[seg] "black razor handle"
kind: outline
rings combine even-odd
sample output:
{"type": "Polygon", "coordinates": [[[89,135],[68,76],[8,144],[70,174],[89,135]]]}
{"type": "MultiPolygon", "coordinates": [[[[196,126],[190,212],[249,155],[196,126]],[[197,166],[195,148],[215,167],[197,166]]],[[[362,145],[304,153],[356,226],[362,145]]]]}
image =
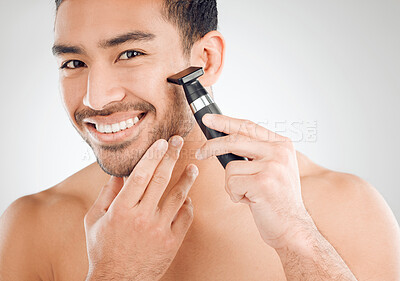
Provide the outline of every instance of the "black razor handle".
{"type": "MultiPolygon", "coordinates": [[[[168,82],[183,86],[188,103],[196,120],[207,139],[212,139],[225,136],[228,134],[211,129],[205,126],[202,121],[202,117],[207,113],[223,115],[218,107],[206,90],[197,79],[199,77],[205,73],[202,67],[190,67],[166,79],[168,82]]],[[[235,155],[235,154],[230,153],[217,156],[224,169],[229,162],[235,160],[248,160],[247,158],[235,155]]]]}
{"type": "MultiPolygon", "coordinates": [[[[216,103],[212,103],[196,112],[194,115],[196,120],[207,139],[212,139],[220,137],[226,136],[227,134],[212,129],[204,125],[202,121],[202,117],[206,114],[208,113],[215,114],[222,114],[216,103]]],[[[230,153],[226,154],[225,154],[217,156],[218,159],[224,168],[224,170],[226,166],[230,161],[237,160],[247,160],[249,159],[230,153]]]]}

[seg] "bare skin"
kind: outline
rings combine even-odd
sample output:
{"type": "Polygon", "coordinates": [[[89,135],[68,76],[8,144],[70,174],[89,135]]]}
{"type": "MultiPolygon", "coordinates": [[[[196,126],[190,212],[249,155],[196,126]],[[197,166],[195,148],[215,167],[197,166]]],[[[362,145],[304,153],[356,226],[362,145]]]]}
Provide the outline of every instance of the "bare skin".
{"type": "MultiPolygon", "coordinates": [[[[93,163],[54,187],[37,194],[21,198],[14,203],[3,216],[2,227],[2,245],[8,255],[1,260],[0,271],[19,278],[11,278],[5,280],[84,280],[88,271],[88,265],[83,218],[110,177],[101,170],[97,163],[93,163]],[[21,265],[25,270],[21,271],[21,265]]],[[[207,160],[200,161],[193,159],[200,172],[189,193],[194,205],[194,217],[193,222],[173,262],[161,280],[286,280],[281,261],[275,250],[263,242],[257,229],[248,207],[244,204],[234,204],[224,190],[224,175],[218,160],[214,157],[207,160]]],[[[356,176],[330,171],[315,164],[302,154],[297,152],[304,202],[319,229],[336,249],[359,280],[396,280],[399,273],[398,264],[398,241],[399,235],[395,220],[385,202],[371,186],[356,176]]],[[[179,168],[179,160],[175,167],[179,168]]]]}
{"type": "MultiPolygon", "coordinates": [[[[155,257],[150,250],[157,248],[157,240],[124,232],[117,215],[112,227],[105,228],[102,233],[108,237],[107,242],[96,241],[97,229],[93,226],[109,213],[113,213],[122,202],[132,200],[132,193],[145,186],[130,184],[130,174],[124,174],[129,166],[138,168],[143,161],[145,153],[159,137],[168,140],[173,135],[183,135],[184,143],[178,159],[163,166],[173,171],[166,187],[160,184],[157,190],[161,191],[160,210],[175,188],[184,170],[192,163],[197,166],[199,174],[193,184],[186,184],[192,203],[180,203],[187,211],[192,204],[194,215],[186,230],[182,228],[167,254],[174,259],[163,270],[157,268],[158,262],[137,280],[227,280],[357,280],[399,280],[400,264],[399,227],[392,213],[380,195],[366,182],[355,176],[328,170],[315,164],[298,151],[277,145],[273,140],[256,141],[250,145],[243,139],[233,142],[224,141],[221,146],[231,152],[238,151],[248,157],[252,156],[251,164],[267,174],[268,178],[248,179],[245,184],[226,182],[227,177],[234,169],[233,164],[225,171],[215,157],[218,144],[206,140],[184,103],[174,105],[171,101],[173,90],[165,83],[165,78],[187,66],[188,62],[182,57],[178,34],[172,25],[157,20],[157,1],[136,1],[135,10],[129,10],[132,1],[114,1],[107,7],[107,0],[85,1],[67,0],[60,8],[56,22],[56,43],[78,46],[85,51],[78,54],[58,53],[60,65],[72,59],[81,62],[59,72],[63,102],[74,127],[92,147],[102,167],[94,163],[55,186],[40,193],[24,197],[13,203],[0,219],[0,276],[6,280],[95,280],[125,280],[120,275],[135,270],[134,265],[155,257]],[[103,109],[113,118],[110,113],[127,114],[127,104],[140,105],[149,111],[139,137],[115,151],[107,150],[101,142],[88,133],[85,117],[100,118],[95,113],[103,109]],[[96,43],[126,31],[126,26],[156,33],[156,40],[103,49],[96,43]],[[93,212],[96,199],[103,198],[101,191],[111,180],[103,170],[124,176],[124,183],[120,180],[102,214],[93,212]],[[121,55],[124,50],[137,48],[147,54],[128,61],[121,55]],[[194,155],[198,147],[209,153],[204,160],[197,160],[194,155]],[[128,255],[140,244],[144,248],[132,256],[128,255]],[[270,167],[277,168],[277,162],[283,169],[268,173],[270,167]],[[295,215],[299,218],[295,222],[284,220],[295,215]],[[185,121],[178,126],[171,126],[177,119],[185,121]],[[269,186],[264,183],[272,179],[277,184],[269,186]],[[143,239],[149,239],[149,246],[143,245],[143,239]],[[102,264],[106,255],[113,258],[102,264]],[[274,190],[275,196],[264,196],[274,190]],[[280,155],[275,158],[269,159],[267,155],[280,155]],[[292,184],[287,185],[288,179],[294,179],[292,184]],[[260,212],[258,206],[269,212],[260,212]],[[151,130],[158,127],[166,130],[151,130]]],[[[220,34],[215,31],[209,33],[193,47],[189,65],[204,65],[205,74],[200,81],[207,87],[215,83],[221,73],[224,58],[225,42],[220,34]]],[[[143,206],[156,208],[157,202],[145,205],[143,199],[143,206]]],[[[250,129],[244,136],[248,137],[252,134],[250,129]]],[[[178,102],[182,96],[174,96],[178,102]]],[[[244,171],[248,165],[238,168],[244,171]]],[[[153,189],[148,186],[145,193],[153,189]]],[[[125,224],[129,227],[129,217],[125,224]]],[[[234,123],[239,120],[228,119],[234,123]]]]}

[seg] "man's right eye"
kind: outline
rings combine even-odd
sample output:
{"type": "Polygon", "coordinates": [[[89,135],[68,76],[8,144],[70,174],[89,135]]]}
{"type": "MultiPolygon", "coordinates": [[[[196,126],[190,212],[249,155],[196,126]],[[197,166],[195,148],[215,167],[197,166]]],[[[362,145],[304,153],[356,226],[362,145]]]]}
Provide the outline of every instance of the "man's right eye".
{"type": "Polygon", "coordinates": [[[76,60],[71,60],[66,62],[59,68],[62,69],[75,69],[81,67],[85,67],[86,65],[82,61],[76,60]]]}

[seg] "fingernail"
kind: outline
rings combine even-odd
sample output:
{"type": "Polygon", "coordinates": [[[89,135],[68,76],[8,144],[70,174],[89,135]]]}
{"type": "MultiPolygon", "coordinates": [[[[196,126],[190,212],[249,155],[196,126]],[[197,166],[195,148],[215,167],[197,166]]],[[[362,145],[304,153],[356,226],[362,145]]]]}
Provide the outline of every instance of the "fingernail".
{"type": "Polygon", "coordinates": [[[180,137],[174,136],[171,141],[171,144],[175,147],[179,147],[182,142],[182,138],[180,137]]]}
{"type": "Polygon", "coordinates": [[[198,172],[197,166],[196,166],[192,164],[193,165],[190,165],[188,170],[190,174],[194,175],[192,176],[197,176],[198,172]]]}
{"type": "Polygon", "coordinates": [[[160,151],[161,150],[165,149],[167,145],[167,141],[164,139],[160,139],[158,144],[157,147],[160,151]]]}
{"type": "Polygon", "coordinates": [[[201,153],[200,149],[198,149],[195,154],[196,159],[200,160],[203,159],[202,153],[201,153]]]}

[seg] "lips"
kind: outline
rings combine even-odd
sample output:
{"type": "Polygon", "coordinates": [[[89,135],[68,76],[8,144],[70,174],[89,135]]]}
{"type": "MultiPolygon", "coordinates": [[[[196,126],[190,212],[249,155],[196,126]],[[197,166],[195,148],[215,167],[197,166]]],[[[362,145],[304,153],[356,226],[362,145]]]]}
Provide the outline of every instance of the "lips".
{"type": "Polygon", "coordinates": [[[96,116],[90,117],[83,119],[83,122],[86,123],[99,124],[110,125],[124,121],[128,120],[129,119],[137,117],[143,113],[147,113],[144,111],[137,111],[133,112],[117,112],[110,115],[104,116],[96,116]]]}

